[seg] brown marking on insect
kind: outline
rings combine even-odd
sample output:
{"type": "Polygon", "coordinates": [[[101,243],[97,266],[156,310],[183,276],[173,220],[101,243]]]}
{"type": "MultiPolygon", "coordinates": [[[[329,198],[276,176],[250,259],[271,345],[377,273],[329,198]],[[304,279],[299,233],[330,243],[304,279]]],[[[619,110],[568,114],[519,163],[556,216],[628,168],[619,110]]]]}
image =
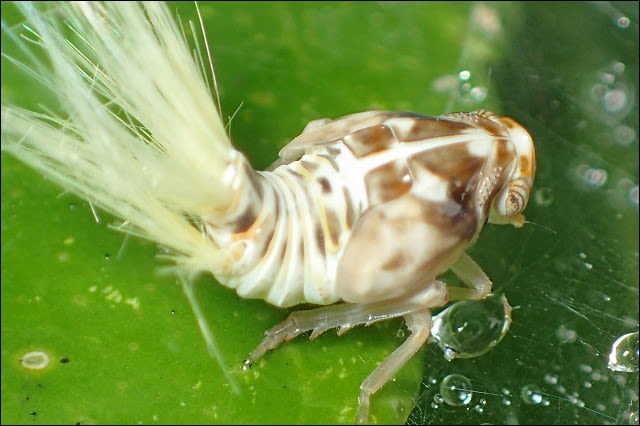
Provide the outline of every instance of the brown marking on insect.
{"type": "Polygon", "coordinates": [[[345,213],[345,222],[349,229],[351,229],[355,220],[355,214],[354,207],[350,200],[349,191],[346,186],[342,186],[342,191],[346,206],[345,213]]]}
{"type": "Polygon", "coordinates": [[[396,160],[382,165],[368,172],[364,177],[366,189],[370,203],[374,205],[395,199],[409,191],[412,185],[411,179],[406,178],[411,175],[407,166],[404,161],[396,160]]]}
{"type": "Polygon", "coordinates": [[[331,193],[331,185],[329,181],[326,177],[322,176],[321,177],[317,179],[317,181],[320,185],[323,193],[327,194],[331,193]]]}
{"type": "Polygon", "coordinates": [[[532,165],[529,160],[528,156],[521,155],[519,158],[520,171],[520,175],[523,176],[529,177],[533,176],[533,172],[532,165]]]}
{"type": "Polygon", "coordinates": [[[325,239],[323,230],[319,222],[317,220],[313,222],[316,224],[315,229],[314,238],[313,238],[316,243],[319,253],[323,258],[325,255],[326,250],[325,247],[325,239]]]}
{"type": "Polygon", "coordinates": [[[300,238],[298,248],[298,253],[299,259],[305,259],[304,238],[300,238]]]}
{"type": "Polygon", "coordinates": [[[495,146],[496,158],[496,162],[500,165],[505,167],[512,162],[515,155],[515,150],[513,144],[510,140],[501,137],[494,140],[495,146]]]}
{"type": "Polygon", "coordinates": [[[463,241],[470,241],[475,235],[478,228],[478,219],[476,211],[473,207],[475,195],[473,190],[475,187],[471,181],[469,187],[465,188],[460,188],[451,194],[452,199],[442,202],[436,202],[425,200],[422,201],[422,217],[424,222],[432,224],[437,229],[446,230],[447,235],[455,236],[463,241]]]}
{"type": "Polygon", "coordinates": [[[315,162],[310,161],[306,159],[303,159],[299,161],[300,165],[311,173],[317,172],[320,168],[318,164],[315,162]]]}
{"type": "Polygon", "coordinates": [[[402,118],[390,120],[388,124],[392,129],[399,142],[409,142],[424,141],[428,139],[448,136],[457,135],[466,130],[472,129],[472,127],[466,123],[438,118],[425,117],[423,118],[402,118]]]}
{"type": "Polygon", "coordinates": [[[339,242],[340,235],[342,231],[341,227],[340,227],[338,218],[334,210],[325,206],[324,211],[324,216],[326,223],[326,233],[329,239],[329,251],[333,252],[337,251],[339,242]]]}
{"type": "Polygon", "coordinates": [[[380,266],[381,269],[385,271],[391,271],[402,268],[406,263],[406,261],[405,257],[398,253],[396,255],[380,266]]]}
{"type": "Polygon", "coordinates": [[[236,219],[233,220],[229,229],[232,233],[236,234],[243,233],[250,233],[249,230],[255,225],[259,212],[255,207],[257,206],[251,205],[247,205],[243,212],[238,215],[236,219]]]}
{"type": "Polygon", "coordinates": [[[361,158],[371,154],[377,152],[387,149],[396,141],[392,130],[387,126],[383,124],[379,124],[373,126],[358,130],[343,137],[343,141],[356,158],[361,158]]]}
{"type": "Polygon", "coordinates": [[[471,175],[479,172],[486,160],[484,157],[477,157],[469,154],[466,144],[461,143],[457,144],[444,146],[416,154],[409,158],[408,162],[411,169],[424,169],[446,180],[454,179],[463,182],[467,181],[471,175]]]}

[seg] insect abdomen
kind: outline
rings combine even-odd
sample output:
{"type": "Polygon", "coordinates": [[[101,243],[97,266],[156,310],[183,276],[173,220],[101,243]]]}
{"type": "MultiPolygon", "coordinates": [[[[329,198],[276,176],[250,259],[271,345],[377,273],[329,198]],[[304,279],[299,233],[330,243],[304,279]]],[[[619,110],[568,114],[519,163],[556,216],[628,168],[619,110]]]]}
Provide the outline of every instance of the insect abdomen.
{"type": "MultiPolygon", "coordinates": [[[[229,253],[233,262],[226,270],[216,271],[216,275],[223,284],[236,290],[242,297],[263,299],[277,306],[290,306],[301,303],[330,304],[338,300],[335,290],[335,276],[338,259],[362,204],[356,201],[352,190],[346,186],[339,175],[337,165],[328,155],[305,155],[301,160],[282,166],[271,172],[256,172],[253,179],[243,179],[254,186],[252,199],[240,199],[235,203],[241,211],[233,215],[235,219],[230,222],[228,214],[223,223],[207,223],[207,232],[221,248],[229,253]],[[250,224],[245,222],[246,217],[254,218],[250,224]]],[[[243,169],[248,173],[254,173],[247,169],[243,169]]]]}

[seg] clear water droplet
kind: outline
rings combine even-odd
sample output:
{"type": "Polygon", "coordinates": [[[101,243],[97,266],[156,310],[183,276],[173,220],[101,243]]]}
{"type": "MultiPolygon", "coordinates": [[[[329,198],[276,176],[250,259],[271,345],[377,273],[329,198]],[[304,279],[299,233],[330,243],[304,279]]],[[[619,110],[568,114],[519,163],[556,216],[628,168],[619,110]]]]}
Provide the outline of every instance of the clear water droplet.
{"type": "Polygon", "coordinates": [[[464,376],[459,374],[452,374],[443,379],[440,386],[440,393],[444,402],[452,406],[459,406],[468,405],[472,399],[472,388],[470,380],[464,376]]]}
{"type": "Polygon", "coordinates": [[[625,372],[638,372],[639,370],[638,364],[639,360],[639,333],[637,332],[621,335],[613,344],[609,356],[608,368],[614,371],[625,372]]]}
{"type": "Polygon", "coordinates": [[[246,359],[242,364],[242,366],[241,367],[244,372],[248,372],[252,367],[253,364],[252,363],[249,359],[246,359]]]}
{"type": "Polygon", "coordinates": [[[558,377],[554,375],[550,374],[546,374],[544,377],[544,380],[546,383],[554,385],[558,383],[558,377]]]}
{"type": "Polygon", "coordinates": [[[552,189],[548,187],[544,187],[536,190],[534,194],[534,199],[537,205],[544,207],[550,206],[554,201],[554,197],[552,189]]]}
{"type": "Polygon", "coordinates": [[[461,301],[454,304],[434,317],[431,333],[438,344],[443,350],[445,357],[449,360],[456,358],[468,358],[480,356],[498,344],[508,330],[511,320],[511,308],[508,303],[506,297],[502,296],[491,296],[481,301],[461,301]]]}
{"type": "Polygon", "coordinates": [[[536,385],[525,385],[521,390],[520,397],[521,395],[521,400],[525,403],[529,405],[537,405],[543,402],[543,397],[536,385]]]}
{"type": "Polygon", "coordinates": [[[624,16],[620,16],[617,21],[617,26],[622,29],[626,29],[630,24],[630,20],[628,17],[624,16]]]}
{"type": "Polygon", "coordinates": [[[593,188],[600,188],[606,183],[608,178],[608,174],[606,170],[598,168],[588,168],[584,173],[583,178],[587,185],[593,188]]]}

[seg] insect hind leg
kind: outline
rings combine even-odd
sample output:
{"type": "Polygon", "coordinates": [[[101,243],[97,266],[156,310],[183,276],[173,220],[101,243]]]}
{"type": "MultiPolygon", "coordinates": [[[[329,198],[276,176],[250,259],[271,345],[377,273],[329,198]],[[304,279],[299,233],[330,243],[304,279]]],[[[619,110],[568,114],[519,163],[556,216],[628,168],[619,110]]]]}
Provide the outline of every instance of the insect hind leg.
{"type": "Polygon", "coordinates": [[[401,367],[406,364],[409,360],[429,339],[432,322],[431,312],[427,308],[420,311],[404,316],[407,327],[411,331],[411,335],[382,362],[365,380],[360,386],[361,392],[358,399],[359,405],[356,420],[356,424],[367,424],[369,419],[369,408],[371,396],[377,391],[396,374],[401,367]]]}

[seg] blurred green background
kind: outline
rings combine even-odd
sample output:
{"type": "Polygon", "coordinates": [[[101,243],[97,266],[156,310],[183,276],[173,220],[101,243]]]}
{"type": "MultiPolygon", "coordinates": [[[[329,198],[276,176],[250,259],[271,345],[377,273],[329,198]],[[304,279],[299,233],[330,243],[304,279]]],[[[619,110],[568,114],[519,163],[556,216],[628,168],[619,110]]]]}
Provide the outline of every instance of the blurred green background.
{"type": "MultiPolygon", "coordinates": [[[[325,3],[200,3],[215,64],[225,118],[240,107],[230,126],[232,139],[258,169],[271,164],[280,149],[311,120],[373,109],[406,110],[430,114],[485,108],[513,116],[530,130],[537,142],[538,174],[524,229],[488,225],[470,253],[493,280],[497,292],[505,293],[514,309],[511,330],[497,347],[479,358],[446,361],[437,345],[429,345],[372,400],[372,420],[382,423],[638,424],[638,372],[613,372],[606,367],[611,346],[619,336],[638,331],[638,3],[325,3]],[[463,406],[450,406],[440,398],[441,380],[451,374],[463,374],[472,385],[472,398],[463,406]],[[463,70],[469,71],[470,79],[460,79],[463,70]]],[[[175,280],[156,275],[155,246],[108,230],[112,219],[103,214],[97,225],[88,206],[2,154],[2,379],[2,423],[353,423],[360,381],[403,340],[404,330],[401,320],[354,330],[339,338],[332,331],[310,343],[302,336],[273,352],[246,374],[239,365],[269,328],[289,313],[258,301],[243,300],[208,277],[200,278],[197,292],[241,393],[232,393],[218,366],[208,356],[191,311],[175,280]],[[35,372],[21,366],[25,352],[40,350],[50,355],[50,367],[35,372]]],[[[4,58],[2,62],[2,97],[32,107],[42,95],[36,86],[29,85],[4,58]]],[[[194,5],[170,3],[184,22],[195,18],[194,5]]],[[[2,21],[11,27],[20,21],[10,5],[2,3],[2,21]]],[[[2,51],[14,54],[3,31],[2,51]]]]}

